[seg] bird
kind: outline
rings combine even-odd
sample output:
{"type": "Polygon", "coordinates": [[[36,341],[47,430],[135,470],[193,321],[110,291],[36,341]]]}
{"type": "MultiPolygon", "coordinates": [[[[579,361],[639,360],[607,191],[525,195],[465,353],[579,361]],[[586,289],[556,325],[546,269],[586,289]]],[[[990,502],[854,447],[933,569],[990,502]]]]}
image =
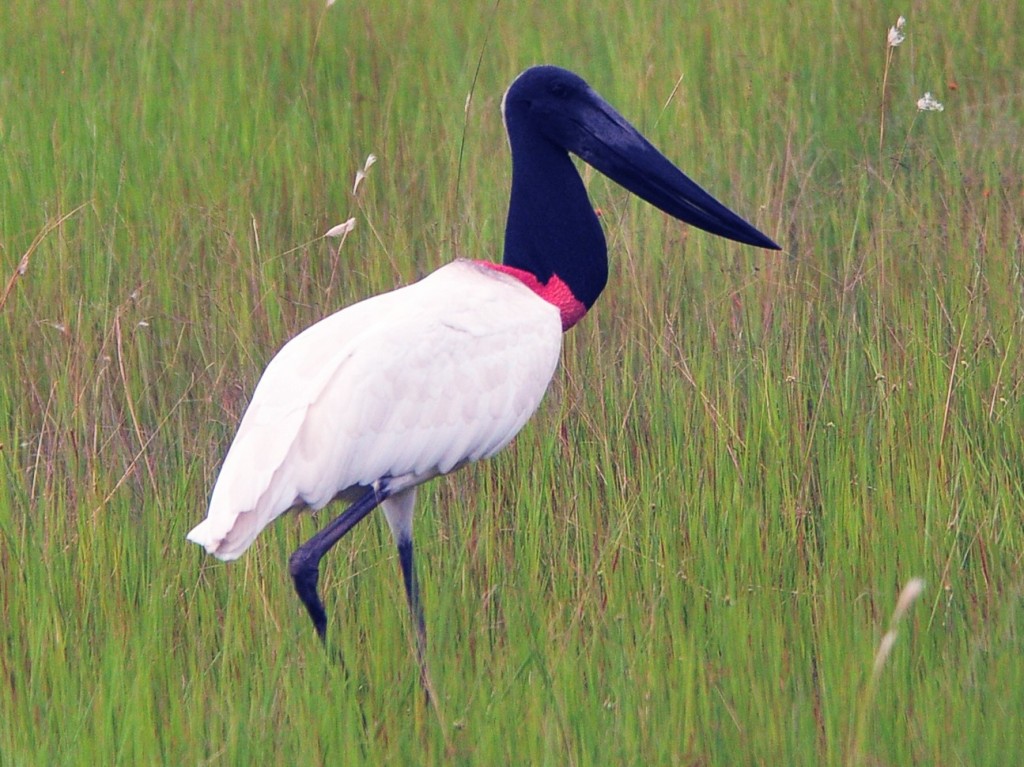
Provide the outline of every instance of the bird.
{"type": "Polygon", "coordinates": [[[670,216],[724,238],[775,251],[780,246],[694,183],[577,74],[554,65],[539,65],[519,73],[502,97],[501,110],[511,152],[512,175],[502,260],[455,260],[410,285],[362,300],[320,320],[289,340],[269,362],[251,397],[213,488],[207,516],[186,537],[225,562],[239,558],[272,520],[293,509],[319,510],[337,499],[349,506],[293,552],[289,560],[289,574],[319,638],[326,641],[327,615],[318,590],[320,561],[355,525],[381,506],[396,546],[423,684],[428,696],[425,623],[414,560],[413,519],[417,489],[426,482],[492,456],[507,446],[537,410],[558,366],[563,336],[593,307],[608,279],[607,243],[598,217],[571,154],[670,216]]]}

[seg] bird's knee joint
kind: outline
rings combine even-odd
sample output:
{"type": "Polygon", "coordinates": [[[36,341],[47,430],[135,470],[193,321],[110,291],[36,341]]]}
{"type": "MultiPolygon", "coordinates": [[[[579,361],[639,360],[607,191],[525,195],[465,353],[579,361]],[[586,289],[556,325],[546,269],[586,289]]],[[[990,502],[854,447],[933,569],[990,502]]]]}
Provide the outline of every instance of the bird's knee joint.
{"type": "Polygon", "coordinates": [[[308,579],[311,575],[315,578],[318,573],[318,563],[312,560],[307,552],[300,548],[293,553],[289,560],[289,571],[294,580],[304,579],[308,579]]]}

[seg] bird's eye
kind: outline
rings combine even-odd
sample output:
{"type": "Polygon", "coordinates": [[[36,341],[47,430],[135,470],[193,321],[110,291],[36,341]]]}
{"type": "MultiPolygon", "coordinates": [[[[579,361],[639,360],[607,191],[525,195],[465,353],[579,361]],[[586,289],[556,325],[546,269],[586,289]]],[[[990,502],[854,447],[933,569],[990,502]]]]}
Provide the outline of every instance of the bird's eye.
{"type": "Polygon", "coordinates": [[[564,83],[560,82],[556,82],[551,85],[550,90],[551,95],[561,99],[566,98],[569,94],[569,87],[564,83]]]}

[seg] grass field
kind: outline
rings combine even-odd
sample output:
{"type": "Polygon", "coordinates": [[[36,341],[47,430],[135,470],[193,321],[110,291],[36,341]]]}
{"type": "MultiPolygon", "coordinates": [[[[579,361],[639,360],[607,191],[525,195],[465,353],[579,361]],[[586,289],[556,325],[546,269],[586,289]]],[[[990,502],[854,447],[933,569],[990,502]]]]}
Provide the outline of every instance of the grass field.
{"type": "Polygon", "coordinates": [[[1024,7],[1019,3],[755,3],[376,3],[134,2],[7,3],[0,13],[0,432],[0,765],[68,764],[1011,765],[1024,753],[1024,91],[1024,7]],[[340,663],[321,649],[290,584],[286,557],[326,516],[283,518],[238,562],[224,566],[183,539],[201,517],[220,462],[262,367],[286,339],[317,318],[360,298],[404,284],[457,257],[499,258],[510,168],[498,103],[513,75],[539,61],[576,69],[697,181],[784,245],[781,255],[742,247],[681,226],[588,170],[585,176],[607,232],[613,268],[608,291],[566,341],[562,367],[541,410],[505,454],[424,488],[416,528],[437,707],[423,703],[395,553],[382,519],[363,524],[325,560],[322,588],[340,663]],[[886,659],[876,657],[904,583],[925,579],[886,659]],[[338,252],[320,234],[352,215],[358,224],[338,252]],[[886,30],[904,13],[906,42],[887,51],[886,30]],[[370,152],[380,157],[355,195],[352,178],[370,152]],[[945,104],[944,112],[918,112],[925,90],[945,104]]]}

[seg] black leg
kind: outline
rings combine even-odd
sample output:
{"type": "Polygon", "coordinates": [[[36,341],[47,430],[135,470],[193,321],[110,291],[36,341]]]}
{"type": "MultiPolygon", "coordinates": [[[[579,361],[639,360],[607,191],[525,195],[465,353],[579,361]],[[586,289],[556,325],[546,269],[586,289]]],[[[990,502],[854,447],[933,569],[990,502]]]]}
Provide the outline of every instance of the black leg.
{"type": "Polygon", "coordinates": [[[319,572],[319,564],[324,555],[350,530],[388,496],[387,490],[371,488],[345,511],[296,550],[290,558],[289,567],[297,594],[307,609],[319,637],[324,640],[326,636],[326,613],[317,591],[319,572]]]}
{"type": "Polygon", "coordinates": [[[411,538],[406,538],[398,541],[398,549],[403,578],[411,617],[416,631],[416,647],[421,675],[421,681],[428,703],[430,699],[430,690],[426,662],[426,633],[424,616],[415,569],[413,544],[411,538]]]}
{"type": "Polygon", "coordinates": [[[400,542],[398,548],[403,578],[411,617],[414,623],[417,634],[417,649],[422,662],[426,647],[426,634],[424,617],[414,563],[413,543],[411,539],[400,542]]]}

